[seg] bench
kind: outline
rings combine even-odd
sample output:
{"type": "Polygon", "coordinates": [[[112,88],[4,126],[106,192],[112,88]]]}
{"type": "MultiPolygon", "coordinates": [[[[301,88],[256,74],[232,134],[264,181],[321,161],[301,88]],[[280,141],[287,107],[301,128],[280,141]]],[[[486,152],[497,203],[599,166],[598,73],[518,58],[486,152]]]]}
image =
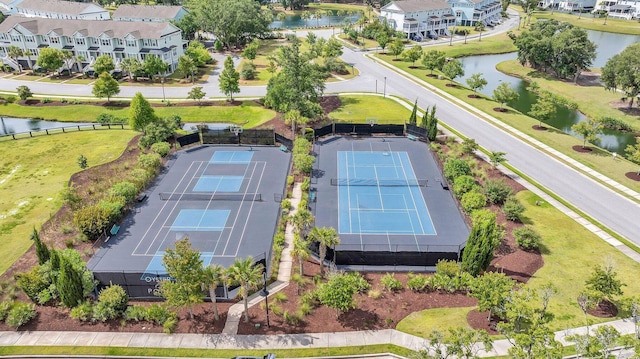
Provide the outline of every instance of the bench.
{"type": "Polygon", "coordinates": [[[286,152],[288,151],[288,149],[285,145],[281,145],[279,148],[281,151],[286,152]]]}
{"type": "Polygon", "coordinates": [[[315,202],[316,198],[316,192],[310,192],[309,195],[309,202],[315,202]]]}
{"type": "Polygon", "coordinates": [[[141,195],[137,197],[137,202],[140,202],[138,203],[145,201],[148,197],[148,195],[146,194],[141,194],[141,195]]]}
{"type": "Polygon", "coordinates": [[[110,234],[113,236],[117,234],[120,228],[121,227],[115,224],[111,227],[110,232],[110,234]]]}
{"type": "Polygon", "coordinates": [[[415,140],[419,139],[415,136],[411,134],[407,134],[407,136],[406,137],[411,140],[413,141],[417,141],[415,140]]]}

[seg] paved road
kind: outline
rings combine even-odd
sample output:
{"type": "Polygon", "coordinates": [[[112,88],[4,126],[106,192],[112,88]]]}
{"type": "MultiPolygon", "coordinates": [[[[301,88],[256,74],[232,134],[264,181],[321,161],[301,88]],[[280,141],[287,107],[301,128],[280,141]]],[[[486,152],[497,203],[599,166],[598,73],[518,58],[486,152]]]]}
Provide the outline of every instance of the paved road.
{"type": "MultiPolygon", "coordinates": [[[[509,163],[587,214],[640,246],[640,205],[606,188],[541,151],[517,139],[446,99],[364,56],[365,52],[355,51],[345,48],[342,58],[359,69],[361,75],[352,80],[327,84],[326,93],[363,92],[383,92],[405,98],[412,101],[417,98],[419,106],[423,108],[437,104],[438,116],[441,120],[466,136],[475,139],[477,143],[491,151],[502,151],[506,153],[509,163]]],[[[68,96],[91,96],[91,86],[82,85],[38,83],[28,83],[33,92],[43,94],[64,94],[68,96]]],[[[163,98],[162,88],[122,86],[120,97],[130,97],[139,91],[149,98],[163,98]]],[[[164,91],[167,98],[185,98],[189,87],[166,87],[164,91]]],[[[263,96],[266,90],[265,86],[242,87],[240,95],[258,97],[263,96]]],[[[212,97],[221,97],[214,75],[204,87],[205,92],[212,97]]],[[[23,83],[18,81],[3,79],[0,82],[0,90],[12,90],[23,83]]],[[[504,31],[508,28],[517,25],[517,17],[512,17],[499,31],[504,31]]],[[[323,31],[320,36],[330,36],[330,31],[323,31]]]]}

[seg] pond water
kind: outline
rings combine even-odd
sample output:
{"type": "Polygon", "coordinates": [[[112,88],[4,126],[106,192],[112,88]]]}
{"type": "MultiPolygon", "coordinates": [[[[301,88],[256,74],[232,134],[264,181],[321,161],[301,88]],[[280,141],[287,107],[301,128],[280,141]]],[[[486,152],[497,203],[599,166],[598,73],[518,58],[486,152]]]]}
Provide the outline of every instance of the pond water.
{"type": "Polygon", "coordinates": [[[338,15],[324,16],[324,15],[317,19],[316,18],[305,20],[301,18],[301,15],[297,14],[287,16],[283,21],[275,20],[268,27],[273,28],[290,29],[294,28],[317,27],[328,27],[341,25],[345,25],[345,19],[349,19],[351,24],[355,24],[360,17],[360,14],[339,16],[338,15]]]}
{"type": "Polygon", "coordinates": [[[55,128],[66,127],[81,125],[87,125],[87,123],[59,122],[34,119],[15,118],[11,117],[0,116],[0,136],[3,135],[15,133],[20,133],[32,131],[36,131],[55,128]]]}
{"type": "MultiPolygon", "coordinates": [[[[495,89],[503,82],[508,82],[519,94],[518,100],[508,105],[523,113],[528,113],[537,99],[536,95],[527,89],[527,83],[521,79],[501,73],[494,67],[500,62],[517,59],[517,52],[504,54],[465,57],[461,59],[466,75],[456,81],[466,85],[466,79],[476,73],[482,73],[484,78],[488,80],[488,85],[479,92],[491,97],[495,89]]],[[[589,38],[597,44],[597,56],[594,62],[594,67],[602,67],[609,58],[625,49],[629,45],[640,40],[640,36],[622,35],[588,30],[589,38]]],[[[611,130],[605,130],[599,136],[599,146],[613,152],[623,153],[627,145],[636,143],[635,134],[611,130]]],[[[545,123],[571,135],[578,137],[571,129],[572,125],[588,119],[581,112],[558,105],[555,118],[545,123]]]]}

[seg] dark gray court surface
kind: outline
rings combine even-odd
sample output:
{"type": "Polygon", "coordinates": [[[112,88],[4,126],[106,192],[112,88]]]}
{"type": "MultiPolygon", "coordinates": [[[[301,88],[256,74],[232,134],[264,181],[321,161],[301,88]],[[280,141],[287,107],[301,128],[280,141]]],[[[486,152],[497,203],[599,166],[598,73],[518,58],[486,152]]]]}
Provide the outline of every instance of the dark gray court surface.
{"type": "Polygon", "coordinates": [[[427,144],[402,137],[348,137],[331,137],[318,140],[314,146],[314,152],[317,157],[311,186],[316,192],[316,201],[310,204],[314,214],[316,227],[332,227],[338,230],[341,243],[335,249],[336,266],[354,269],[374,269],[388,266],[417,270],[435,265],[439,259],[457,259],[468,237],[469,230],[451,192],[443,187],[443,177],[427,144]],[[412,185],[396,185],[405,180],[412,185]]]}
{"type": "Polygon", "coordinates": [[[218,264],[228,268],[237,258],[253,257],[256,262],[269,263],[273,238],[280,210],[280,203],[274,199],[283,196],[291,158],[290,153],[285,153],[276,147],[203,146],[179,152],[169,162],[166,168],[146,193],[148,197],[134,207],[122,223],[119,232],[110,238],[89,261],[88,267],[102,284],[114,283],[123,286],[132,297],[153,297],[156,284],[167,277],[162,264],[162,257],[166,248],[173,248],[175,241],[188,237],[193,247],[199,249],[205,265],[218,264]]]}

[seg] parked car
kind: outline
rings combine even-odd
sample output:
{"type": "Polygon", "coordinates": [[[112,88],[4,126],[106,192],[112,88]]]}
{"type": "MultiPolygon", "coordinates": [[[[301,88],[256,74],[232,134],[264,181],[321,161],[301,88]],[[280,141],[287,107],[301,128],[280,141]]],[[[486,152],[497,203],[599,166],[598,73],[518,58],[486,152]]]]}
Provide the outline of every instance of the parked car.
{"type": "Polygon", "coordinates": [[[68,69],[61,69],[63,70],[59,70],[57,73],[58,76],[69,76],[71,75],[71,71],[68,69]]]}
{"type": "Polygon", "coordinates": [[[120,70],[112,70],[110,73],[110,74],[114,79],[118,80],[122,79],[124,75],[124,71],[120,70]]]}
{"type": "Polygon", "coordinates": [[[84,71],[84,76],[87,77],[95,78],[96,76],[95,70],[93,69],[88,69],[84,71]]]}
{"type": "Polygon", "coordinates": [[[46,74],[47,72],[48,71],[44,68],[36,65],[36,66],[33,67],[32,72],[35,74],[46,74]]]}
{"type": "Polygon", "coordinates": [[[276,355],[274,353],[270,353],[262,357],[250,356],[236,356],[230,359],[276,359],[276,355]]]}

